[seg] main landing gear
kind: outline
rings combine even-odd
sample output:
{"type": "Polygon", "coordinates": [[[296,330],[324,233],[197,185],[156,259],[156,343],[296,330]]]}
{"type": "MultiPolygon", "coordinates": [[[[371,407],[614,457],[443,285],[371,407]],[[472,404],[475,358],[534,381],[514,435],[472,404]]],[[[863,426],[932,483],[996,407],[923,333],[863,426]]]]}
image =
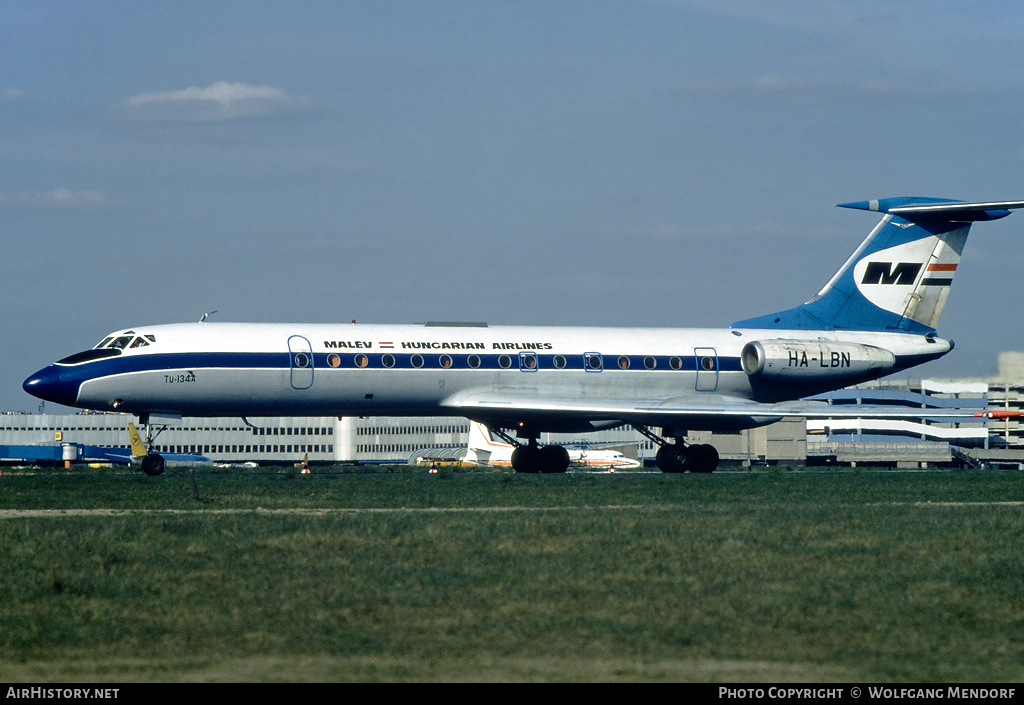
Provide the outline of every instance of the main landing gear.
{"type": "MultiPolygon", "coordinates": [[[[651,432],[646,426],[634,426],[635,429],[659,445],[656,457],[656,464],[661,471],[667,473],[712,473],[719,465],[719,454],[714,446],[707,444],[685,445],[679,436],[684,434],[677,432],[669,434],[669,429],[665,429],[666,435],[671,435],[672,443],[651,432]]],[[[570,463],[569,452],[559,445],[538,446],[537,434],[531,434],[526,444],[522,444],[500,429],[493,429],[493,433],[509,443],[515,446],[511,458],[512,468],[518,473],[565,473],[570,463]]]]}
{"type": "Polygon", "coordinates": [[[521,444],[500,429],[494,429],[493,432],[507,442],[515,446],[511,456],[511,464],[516,473],[566,473],[571,460],[568,452],[563,446],[553,445],[539,447],[536,436],[530,436],[526,445],[521,444]]]}
{"type": "Polygon", "coordinates": [[[531,439],[528,445],[518,447],[513,451],[511,461],[514,471],[522,473],[565,473],[570,463],[570,456],[564,447],[556,445],[538,447],[536,439],[531,439]]]}
{"type": "Polygon", "coordinates": [[[635,429],[652,440],[660,446],[656,454],[656,464],[661,471],[667,473],[682,473],[688,471],[694,473],[711,473],[717,468],[719,461],[719,455],[717,450],[713,445],[703,444],[685,445],[678,436],[674,436],[671,443],[656,435],[643,426],[634,426],[635,429]]]}
{"type": "Polygon", "coordinates": [[[695,473],[712,473],[716,468],[720,458],[717,451],[713,446],[706,444],[699,444],[687,446],[678,441],[670,444],[664,444],[656,453],[656,464],[664,473],[680,473],[688,471],[695,473]]]}

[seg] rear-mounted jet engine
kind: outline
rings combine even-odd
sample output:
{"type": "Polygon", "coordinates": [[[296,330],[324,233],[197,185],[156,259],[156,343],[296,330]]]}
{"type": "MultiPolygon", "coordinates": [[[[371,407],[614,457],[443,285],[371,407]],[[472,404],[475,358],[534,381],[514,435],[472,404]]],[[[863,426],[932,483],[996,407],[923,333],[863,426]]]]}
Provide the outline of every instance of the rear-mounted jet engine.
{"type": "Polygon", "coordinates": [[[767,382],[811,382],[849,378],[851,382],[859,380],[872,379],[891,371],[895,363],[895,357],[891,351],[869,345],[828,341],[779,340],[753,341],[743,347],[741,357],[743,370],[751,379],[767,382]]]}

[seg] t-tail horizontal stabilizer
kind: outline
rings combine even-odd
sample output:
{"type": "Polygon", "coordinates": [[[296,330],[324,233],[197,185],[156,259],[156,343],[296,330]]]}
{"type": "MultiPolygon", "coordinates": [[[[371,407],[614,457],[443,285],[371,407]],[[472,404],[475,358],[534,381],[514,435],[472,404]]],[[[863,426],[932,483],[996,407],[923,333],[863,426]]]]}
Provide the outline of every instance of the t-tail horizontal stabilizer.
{"type": "Polygon", "coordinates": [[[839,204],[840,207],[883,213],[883,218],[818,294],[803,305],[781,312],[737,322],[731,327],[768,329],[888,331],[930,335],[936,331],[972,222],[994,220],[1007,216],[1012,209],[1024,208],[1024,201],[967,203],[936,198],[900,197],[886,199],[839,204]]]}

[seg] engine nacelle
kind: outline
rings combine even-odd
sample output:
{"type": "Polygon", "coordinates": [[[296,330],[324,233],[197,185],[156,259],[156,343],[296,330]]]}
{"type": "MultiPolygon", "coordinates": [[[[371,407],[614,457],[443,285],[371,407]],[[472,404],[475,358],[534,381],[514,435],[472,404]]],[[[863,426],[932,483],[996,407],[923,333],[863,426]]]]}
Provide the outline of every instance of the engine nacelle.
{"type": "Polygon", "coordinates": [[[854,379],[871,379],[886,373],[894,368],[895,356],[891,351],[868,345],[828,341],[778,340],[753,341],[745,345],[741,352],[742,369],[750,378],[765,381],[812,382],[847,378],[854,379]]]}

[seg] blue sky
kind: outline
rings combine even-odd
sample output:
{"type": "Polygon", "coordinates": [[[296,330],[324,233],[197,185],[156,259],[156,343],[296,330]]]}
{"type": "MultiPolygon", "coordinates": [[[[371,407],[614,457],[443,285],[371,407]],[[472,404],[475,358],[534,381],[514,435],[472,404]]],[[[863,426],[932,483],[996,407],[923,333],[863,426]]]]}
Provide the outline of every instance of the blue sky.
{"type": "MultiPolygon", "coordinates": [[[[1024,199],[1024,7],[1017,2],[727,2],[706,0],[200,2],[6,1],[0,5],[0,320],[4,333],[0,409],[34,410],[39,402],[21,391],[23,378],[53,360],[91,346],[112,329],[195,319],[216,308],[218,320],[408,322],[431,320],[484,320],[495,324],[715,326],[791,307],[813,296],[876,222],[872,215],[833,208],[834,203],[900,195],[922,195],[974,200],[1024,199]]],[[[974,227],[939,333],[958,344],[948,358],[920,369],[921,376],[990,374],[999,350],[1024,348],[1017,277],[1024,264],[1024,215],[974,227]]]]}

